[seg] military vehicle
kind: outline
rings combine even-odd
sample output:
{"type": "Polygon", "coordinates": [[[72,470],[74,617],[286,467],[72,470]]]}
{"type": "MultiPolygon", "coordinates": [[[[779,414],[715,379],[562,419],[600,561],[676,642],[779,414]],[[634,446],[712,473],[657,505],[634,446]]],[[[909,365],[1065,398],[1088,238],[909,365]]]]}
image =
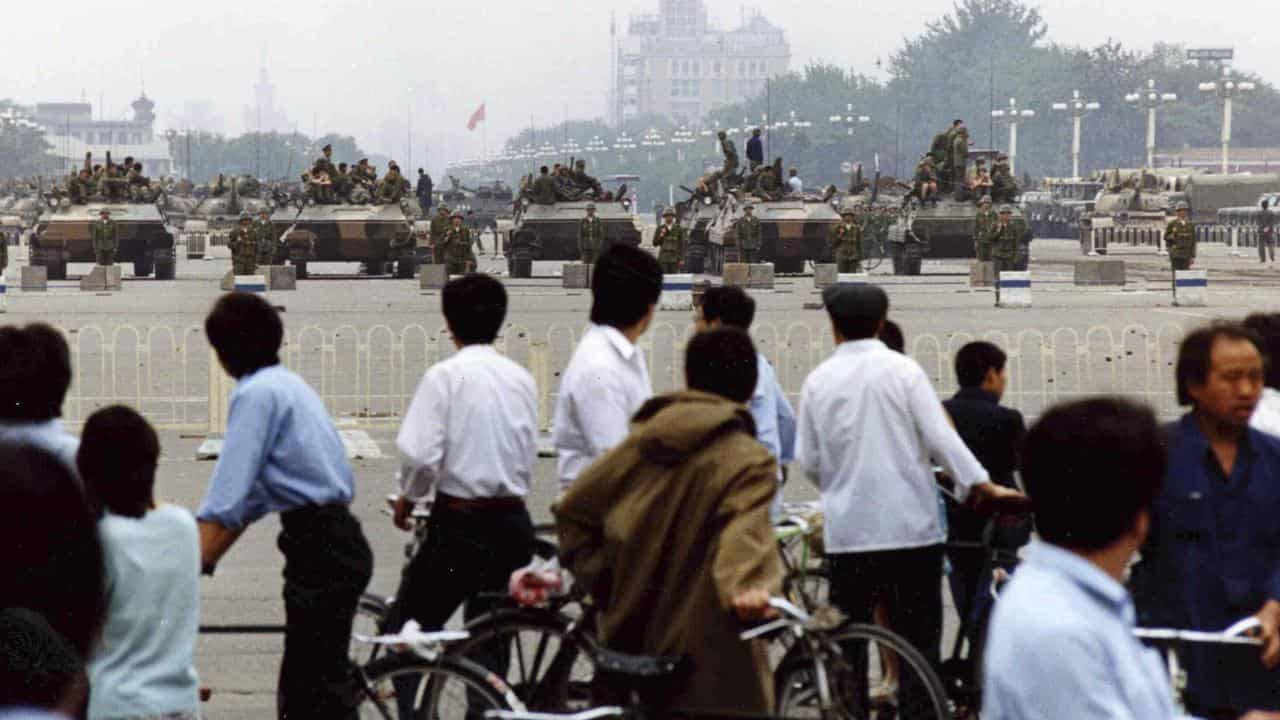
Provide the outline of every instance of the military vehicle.
{"type": "Polygon", "coordinates": [[[1257,216],[1261,208],[1261,203],[1266,201],[1271,212],[1280,212],[1280,207],[1276,206],[1280,201],[1280,192],[1270,192],[1261,194],[1253,204],[1249,205],[1226,207],[1219,209],[1217,215],[1217,224],[1231,227],[1251,227],[1257,225],[1257,216]]]}
{"type": "Polygon", "coordinates": [[[1218,211],[1223,208],[1243,206],[1255,201],[1263,194],[1280,192],[1280,174],[1272,173],[1253,174],[1249,173],[1224,174],[1201,174],[1188,177],[1185,188],[1186,199],[1190,206],[1190,218],[1193,224],[1209,224],[1217,221],[1218,211]]]}
{"type": "Polygon", "coordinates": [[[231,178],[224,190],[216,194],[209,194],[196,205],[183,225],[182,232],[186,239],[188,259],[204,257],[208,247],[225,245],[242,212],[248,212],[256,219],[262,209],[271,211],[275,205],[270,199],[262,196],[261,186],[258,180],[249,175],[231,178]]]}
{"type": "Polygon", "coordinates": [[[1080,180],[1059,178],[1044,179],[1040,190],[1022,192],[1019,204],[1035,236],[1045,238],[1073,238],[1079,236],[1079,225],[1084,214],[1093,210],[1095,199],[1105,184],[1099,179],[1080,180]]]}
{"type": "Polygon", "coordinates": [[[1195,171],[1183,168],[1161,168],[1157,169],[1116,169],[1104,172],[1095,178],[1105,183],[1094,201],[1092,210],[1082,215],[1079,224],[1079,236],[1082,252],[1106,254],[1108,244],[1116,243],[1156,245],[1167,223],[1170,211],[1177,203],[1188,200],[1188,189],[1195,171]]]}
{"type": "MultiPolygon", "coordinates": [[[[833,254],[826,241],[830,228],[840,223],[840,217],[828,198],[810,196],[768,200],[750,199],[761,225],[761,246],[757,254],[758,261],[774,263],[775,272],[793,274],[804,272],[807,262],[829,262],[833,254]]],[[[728,194],[712,207],[716,209],[715,215],[706,225],[705,261],[699,271],[685,265],[688,271],[722,274],[724,262],[735,260],[737,248],[734,226],[748,200],[738,200],[734,194],[728,194]]],[[[695,242],[689,241],[689,254],[693,252],[695,242]]]]}
{"type": "MultiPolygon", "coordinates": [[[[563,200],[550,204],[535,203],[524,197],[518,202],[512,228],[506,233],[503,241],[510,276],[518,278],[531,277],[533,260],[556,261],[574,261],[579,260],[578,233],[581,220],[585,217],[587,204],[593,201],[604,232],[601,251],[615,243],[624,243],[637,246],[641,239],[641,226],[634,210],[634,198],[629,195],[628,186],[624,181],[615,191],[607,191],[604,198],[594,199],[587,197],[571,201],[563,200]]],[[[618,178],[637,176],[614,176],[618,178]]]]}
{"type": "Polygon", "coordinates": [[[133,263],[133,274],[137,277],[146,277],[154,273],[157,280],[170,280],[175,277],[176,261],[174,237],[166,228],[166,219],[155,203],[90,201],[84,204],[71,204],[67,198],[56,201],[55,206],[42,215],[29,239],[30,265],[47,267],[47,277],[52,280],[66,279],[68,262],[92,263],[95,259],[92,244],[91,226],[97,222],[102,209],[108,209],[116,225],[119,247],[116,257],[119,263],[133,263]]]}
{"type": "Polygon", "coordinates": [[[362,274],[371,275],[394,274],[400,278],[413,278],[416,268],[413,217],[407,198],[398,204],[318,204],[307,201],[299,194],[292,203],[277,208],[271,217],[273,229],[284,247],[283,254],[294,267],[298,280],[309,277],[308,264],[314,262],[360,262],[362,274]]]}
{"type": "Polygon", "coordinates": [[[456,177],[448,176],[453,186],[443,194],[443,202],[453,211],[461,211],[464,216],[464,223],[475,232],[487,230],[497,231],[500,219],[511,219],[514,215],[514,195],[512,189],[500,180],[480,182],[475,189],[465,187],[456,177]]]}

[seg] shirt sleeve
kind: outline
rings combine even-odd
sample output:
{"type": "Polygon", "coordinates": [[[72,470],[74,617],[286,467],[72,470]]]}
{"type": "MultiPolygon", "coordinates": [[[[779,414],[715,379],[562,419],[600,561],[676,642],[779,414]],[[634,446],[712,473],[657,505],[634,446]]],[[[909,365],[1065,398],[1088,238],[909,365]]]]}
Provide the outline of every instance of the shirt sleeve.
{"type": "Polygon", "coordinates": [[[278,411],[273,394],[266,388],[254,388],[247,391],[234,393],[230,403],[226,436],[205,499],[198,514],[199,520],[215,522],[226,527],[236,529],[243,528],[266,514],[267,507],[255,490],[278,429],[278,411]]]}
{"type": "Polygon", "coordinates": [[[784,390],[778,382],[775,375],[772,380],[773,390],[776,399],[777,419],[780,448],[778,459],[780,463],[788,463],[794,460],[796,456],[797,418],[784,390]]]}
{"type": "Polygon", "coordinates": [[[989,481],[989,475],[965,444],[950,422],[941,402],[937,397],[923,371],[917,366],[906,380],[907,401],[911,415],[929,453],[955,481],[957,499],[963,502],[972,486],[989,481]]]}
{"type": "Polygon", "coordinates": [[[720,529],[712,570],[722,608],[729,610],[735,597],[745,590],[759,588],[774,594],[780,590],[782,572],[777,543],[769,516],[770,506],[777,488],[777,466],[770,457],[768,462],[746,468],[730,485],[720,504],[720,529]]]}
{"type": "Polygon", "coordinates": [[[821,487],[820,469],[821,461],[820,439],[817,433],[818,425],[814,416],[815,411],[810,382],[807,379],[802,388],[800,404],[800,413],[797,424],[795,446],[795,456],[806,476],[817,486],[821,487]]]}
{"type": "Polygon", "coordinates": [[[425,374],[405,414],[396,442],[401,459],[400,489],[403,494],[414,500],[427,496],[438,477],[443,464],[447,439],[447,423],[450,393],[446,374],[438,368],[434,368],[425,374]]]}

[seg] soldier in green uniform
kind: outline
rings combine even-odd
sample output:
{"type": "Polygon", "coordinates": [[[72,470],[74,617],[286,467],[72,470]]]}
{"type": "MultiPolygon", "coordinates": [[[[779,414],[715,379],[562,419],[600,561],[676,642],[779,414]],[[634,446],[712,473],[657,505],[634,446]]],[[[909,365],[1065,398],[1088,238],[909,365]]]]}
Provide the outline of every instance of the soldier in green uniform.
{"type": "Polygon", "coordinates": [[[727,179],[731,175],[735,174],[739,165],[739,158],[733,141],[729,139],[726,132],[721,130],[718,135],[722,152],[724,156],[724,162],[721,173],[721,179],[727,179]]]}
{"type": "Polygon", "coordinates": [[[958,199],[962,199],[966,186],[966,177],[967,161],[969,145],[967,128],[962,125],[955,129],[952,141],[950,157],[950,165],[952,184],[953,189],[958,199]]]}
{"type": "Polygon", "coordinates": [[[601,250],[603,239],[603,229],[602,222],[596,214],[596,205],[590,201],[586,206],[586,215],[580,222],[578,237],[578,245],[582,263],[589,264],[594,264],[601,250]]]}
{"type": "Polygon", "coordinates": [[[539,175],[533,182],[531,188],[532,202],[545,205],[554,204],[556,200],[556,185],[550,174],[547,166],[540,166],[539,175]]]}
{"type": "Polygon", "coordinates": [[[404,182],[397,166],[393,164],[378,185],[375,195],[378,202],[384,204],[394,204],[399,202],[404,193],[404,182]]]}
{"type": "Polygon", "coordinates": [[[1176,217],[1167,224],[1165,232],[1165,241],[1173,271],[1190,269],[1196,256],[1197,244],[1192,224],[1187,220],[1188,206],[1185,202],[1179,202],[1176,206],[1176,217]]]}
{"type": "Polygon", "coordinates": [[[256,271],[258,257],[257,242],[250,215],[246,212],[240,215],[238,226],[230,232],[228,243],[228,248],[232,251],[233,269],[235,275],[253,275],[256,271]]]}
{"type": "Polygon", "coordinates": [[[110,219],[110,211],[104,207],[100,212],[99,220],[93,225],[92,234],[92,244],[95,255],[95,260],[98,265],[109,266],[115,264],[115,256],[119,246],[116,223],[110,219]]]}
{"type": "Polygon", "coordinates": [[[444,262],[444,249],[445,238],[448,232],[450,224],[450,211],[447,205],[441,204],[438,208],[435,216],[431,219],[429,227],[429,235],[431,247],[431,264],[439,264],[444,262]]]}
{"type": "Polygon", "coordinates": [[[935,161],[931,155],[925,155],[918,164],[915,171],[913,191],[919,199],[921,206],[931,202],[936,205],[937,201],[938,181],[935,169],[935,161]]]}
{"type": "Polygon", "coordinates": [[[992,260],[994,261],[997,278],[999,273],[1014,270],[1017,257],[1020,238],[1017,226],[1011,221],[1012,215],[1012,208],[1007,205],[1002,205],[999,210],[998,220],[992,225],[988,227],[987,237],[991,247],[992,260]]]}
{"type": "Polygon", "coordinates": [[[753,203],[747,203],[743,209],[743,216],[736,221],[735,230],[740,256],[740,262],[747,263],[755,263],[757,254],[761,245],[761,224],[759,218],[754,215],[754,207],[753,203]]]}
{"type": "Polygon", "coordinates": [[[338,169],[334,164],[332,160],[332,145],[326,144],[322,149],[322,156],[316,160],[316,165],[325,171],[331,179],[336,177],[338,173],[338,169]]]}
{"type": "Polygon", "coordinates": [[[851,208],[845,208],[841,214],[841,222],[830,230],[828,236],[828,245],[833,250],[837,264],[837,271],[841,273],[856,273],[861,271],[862,243],[862,230],[857,221],[857,212],[851,208]]]}
{"type": "Polygon", "coordinates": [[[451,275],[469,274],[474,268],[475,258],[472,248],[471,230],[462,223],[463,217],[461,211],[454,211],[450,217],[451,224],[444,237],[444,257],[447,268],[447,272],[451,275]]]}
{"type": "Polygon", "coordinates": [[[257,250],[256,264],[260,266],[269,266],[275,264],[277,244],[274,231],[270,219],[270,212],[265,208],[260,210],[258,219],[253,222],[252,230],[257,250]]]}
{"type": "Polygon", "coordinates": [[[658,260],[664,274],[678,273],[682,265],[685,253],[685,229],[679,225],[675,224],[675,209],[668,207],[663,213],[663,224],[659,226],[655,232],[653,242],[654,246],[659,248],[658,260]]]}
{"type": "Polygon", "coordinates": [[[987,230],[998,222],[997,214],[992,210],[992,197],[983,195],[979,202],[979,210],[975,218],[974,234],[976,259],[983,262],[990,261],[992,256],[992,247],[987,230]]]}

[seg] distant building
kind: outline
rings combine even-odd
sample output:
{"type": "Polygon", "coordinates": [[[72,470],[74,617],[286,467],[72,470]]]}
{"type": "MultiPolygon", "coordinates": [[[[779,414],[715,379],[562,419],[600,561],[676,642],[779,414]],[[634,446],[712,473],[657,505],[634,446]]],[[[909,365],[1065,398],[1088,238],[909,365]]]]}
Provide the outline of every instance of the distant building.
{"type": "Polygon", "coordinates": [[[164,176],[174,172],[167,139],[155,135],[155,104],[144,93],[132,103],[133,118],[128,120],[94,120],[91,103],[38,103],[30,113],[31,119],[43,128],[52,153],[59,161],[62,170],[68,172],[82,167],[85,153],[92,152],[94,163],[104,163],[107,151],[111,152],[113,161],[121,161],[128,156],[143,164],[143,174],[150,176],[164,176]]]}
{"type": "Polygon", "coordinates": [[[250,133],[260,132],[267,133],[271,132],[286,133],[291,130],[289,119],[275,104],[275,88],[268,75],[265,67],[261,67],[258,78],[254,86],[254,105],[245,107],[243,117],[245,132],[250,133]]]}
{"type": "Polygon", "coordinates": [[[738,29],[724,31],[709,25],[704,0],[659,0],[659,14],[631,16],[626,32],[614,42],[612,115],[615,124],[636,116],[653,113],[667,116],[679,122],[693,122],[718,106],[735,103],[762,93],[767,79],[787,72],[791,53],[783,31],[757,14],[745,18],[738,29]]]}

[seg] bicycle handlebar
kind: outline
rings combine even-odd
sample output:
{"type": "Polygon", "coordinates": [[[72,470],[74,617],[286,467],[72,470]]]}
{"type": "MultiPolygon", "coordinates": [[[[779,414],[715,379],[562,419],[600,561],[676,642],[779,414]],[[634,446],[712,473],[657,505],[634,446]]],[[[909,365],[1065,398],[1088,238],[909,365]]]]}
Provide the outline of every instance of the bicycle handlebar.
{"type": "Polygon", "coordinates": [[[771,621],[742,632],[739,636],[741,640],[749,640],[766,635],[775,631],[791,627],[804,627],[813,620],[809,614],[784,598],[776,597],[770,597],[769,606],[782,612],[783,617],[771,621]]]}
{"type": "Polygon", "coordinates": [[[1159,642],[1167,642],[1261,646],[1263,641],[1259,638],[1246,636],[1245,633],[1259,628],[1262,623],[1255,617],[1247,617],[1235,623],[1222,632],[1197,631],[1166,628],[1136,628],[1134,632],[1137,638],[1159,642]]]}

